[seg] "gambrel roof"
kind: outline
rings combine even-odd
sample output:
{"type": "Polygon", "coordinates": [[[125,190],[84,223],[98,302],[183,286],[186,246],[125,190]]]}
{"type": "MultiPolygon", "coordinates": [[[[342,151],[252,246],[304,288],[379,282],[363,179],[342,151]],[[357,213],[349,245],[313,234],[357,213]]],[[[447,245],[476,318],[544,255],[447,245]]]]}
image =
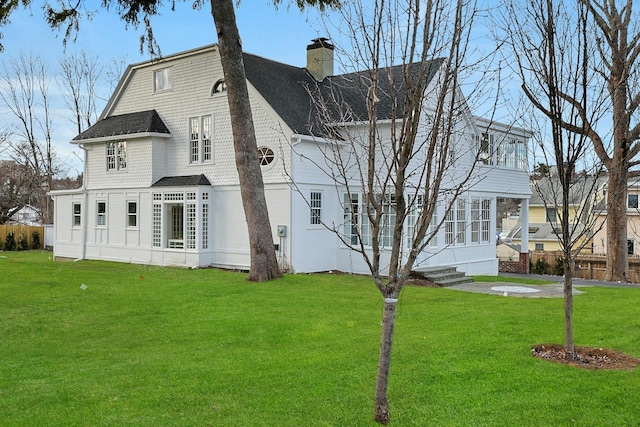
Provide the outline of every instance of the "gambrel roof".
{"type": "Polygon", "coordinates": [[[155,110],[149,110],[145,111],[111,116],[104,118],[88,129],[75,137],[72,141],[80,141],[106,137],[131,135],[134,134],[165,134],[169,136],[170,132],[155,110]]]}

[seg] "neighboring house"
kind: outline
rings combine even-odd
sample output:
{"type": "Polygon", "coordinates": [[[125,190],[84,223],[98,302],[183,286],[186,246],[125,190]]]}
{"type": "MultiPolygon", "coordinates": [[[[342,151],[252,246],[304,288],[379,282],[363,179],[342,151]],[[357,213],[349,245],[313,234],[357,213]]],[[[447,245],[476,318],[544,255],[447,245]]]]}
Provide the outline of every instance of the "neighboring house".
{"type": "MultiPolygon", "coordinates": [[[[129,66],[96,124],[73,139],[86,153],[83,187],[77,190],[51,191],[55,204],[55,258],[97,259],[158,265],[205,266],[245,269],[249,266],[248,236],[235,165],[229,112],[217,45],[213,45],[129,66]]],[[[307,47],[308,65],[306,70],[244,53],[244,62],[275,248],[281,268],[294,272],[313,272],[335,270],[357,273],[369,273],[360,255],[348,249],[335,234],[324,228],[322,224],[344,225],[345,238],[351,238],[345,219],[345,192],[316,167],[323,162],[321,145],[334,142],[313,137],[312,106],[307,89],[318,82],[330,82],[346,76],[333,76],[333,47],[321,39],[307,47]]],[[[503,197],[527,200],[531,195],[528,183],[527,144],[530,132],[478,118],[468,111],[458,125],[456,147],[460,169],[472,165],[480,151],[476,182],[470,190],[462,194],[428,249],[417,258],[416,266],[452,265],[469,274],[497,274],[496,241],[496,198],[503,197]]],[[[428,79],[437,80],[440,63],[433,60],[434,71],[428,79]]],[[[367,123],[353,122],[354,133],[366,129],[367,123]]],[[[358,206],[361,194],[352,194],[351,206],[358,206]]],[[[426,107],[420,120],[429,120],[429,111],[426,107]]],[[[443,218],[445,207],[440,207],[435,218],[443,218]]],[[[351,102],[364,105],[364,99],[352,98],[351,102]]],[[[380,126],[391,126],[381,120],[380,126]]]]}
{"type": "Polygon", "coordinates": [[[512,243],[506,242],[499,242],[496,247],[496,253],[499,261],[508,261],[515,262],[520,260],[521,247],[512,243]]]}
{"type": "Polygon", "coordinates": [[[42,217],[39,211],[34,207],[30,205],[25,205],[14,213],[10,218],[9,223],[21,224],[31,226],[38,226],[42,225],[42,217]]]}
{"type": "MultiPolygon", "coordinates": [[[[558,236],[561,231],[560,216],[563,206],[561,189],[557,175],[531,179],[532,194],[528,208],[528,250],[533,251],[558,251],[562,250],[558,236]]],[[[595,223],[595,218],[601,210],[601,205],[598,201],[598,194],[602,185],[602,180],[596,181],[591,177],[579,177],[571,187],[569,197],[569,220],[574,228],[574,236],[578,236],[586,226],[590,228],[581,239],[577,240],[577,245],[583,244],[587,240],[591,239],[596,228],[595,223]]],[[[522,244],[522,224],[520,219],[507,236],[506,239],[518,245],[522,244]]],[[[582,252],[592,253],[591,246],[588,241],[582,252]]]]}
{"type": "MultiPolygon", "coordinates": [[[[627,250],[629,256],[640,256],[640,206],[639,202],[640,196],[640,179],[634,178],[628,181],[627,192],[627,250]]],[[[600,187],[600,211],[599,224],[603,224],[595,234],[593,240],[593,253],[596,254],[606,255],[607,251],[607,226],[606,222],[607,220],[606,197],[615,196],[608,193],[606,183],[600,187]]]]}

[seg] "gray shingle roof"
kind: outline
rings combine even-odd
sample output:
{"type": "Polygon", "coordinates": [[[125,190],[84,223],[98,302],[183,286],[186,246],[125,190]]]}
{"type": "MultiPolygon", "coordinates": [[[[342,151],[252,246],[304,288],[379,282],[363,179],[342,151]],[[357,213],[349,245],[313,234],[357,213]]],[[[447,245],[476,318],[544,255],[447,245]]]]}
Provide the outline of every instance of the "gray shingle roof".
{"type": "MultiPolygon", "coordinates": [[[[325,127],[325,123],[321,123],[310,92],[324,100],[336,98],[350,111],[348,117],[343,116],[336,105],[332,105],[329,119],[325,115],[324,120],[336,122],[367,120],[366,99],[370,80],[368,71],[358,72],[329,77],[319,83],[303,68],[288,65],[250,54],[244,53],[243,58],[247,80],[254,86],[294,133],[321,135],[328,133],[325,127]]],[[[139,133],[162,133],[170,136],[170,132],[155,110],[106,117],[84,132],[75,137],[74,141],[139,133]]],[[[397,108],[397,117],[402,114],[402,103],[405,93],[403,74],[405,67],[401,65],[380,70],[380,87],[378,93],[378,119],[390,119],[393,109],[397,108]],[[392,80],[397,89],[391,90],[384,86],[392,80]]],[[[442,58],[426,62],[425,84],[432,80],[442,63],[442,58]]],[[[419,67],[413,66],[414,78],[419,67]]]]}
{"type": "MultiPolygon", "coordinates": [[[[325,133],[323,123],[319,123],[319,116],[310,93],[325,101],[331,121],[335,122],[368,120],[366,105],[366,100],[369,87],[370,75],[368,71],[357,72],[329,77],[318,83],[305,69],[280,63],[246,53],[243,57],[247,79],[261,94],[293,131],[295,133],[321,135],[325,133]],[[348,117],[344,117],[344,112],[348,110],[348,117]],[[339,103],[347,108],[338,107],[339,103]]],[[[403,74],[405,70],[405,66],[399,65],[378,70],[380,85],[377,95],[379,102],[377,106],[378,119],[390,119],[395,106],[397,118],[402,114],[405,91],[403,74]],[[389,90],[389,81],[395,82],[395,90],[389,90]]],[[[442,64],[444,59],[436,59],[426,62],[425,85],[431,81],[442,64]]],[[[413,80],[417,78],[419,67],[412,64],[413,80]]]]}
{"type": "Polygon", "coordinates": [[[207,178],[203,173],[199,175],[182,176],[164,177],[155,182],[151,187],[177,187],[192,186],[207,185],[211,185],[210,181],[207,178]]]}
{"type": "Polygon", "coordinates": [[[143,133],[157,133],[170,135],[170,132],[155,110],[145,111],[106,117],[85,131],[73,138],[74,141],[79,141],[103,137],[107,137],[143,133]]]}
{"type": "Polygon", "coordinates": [[[310,115],[312,104],[305,86],[313,85],[315,81],[304,69],[266,59],[261,57],[245,53],[243,58],[247,80],[253,85],[290,128],[295,133],[308,134],[310,115]]]}

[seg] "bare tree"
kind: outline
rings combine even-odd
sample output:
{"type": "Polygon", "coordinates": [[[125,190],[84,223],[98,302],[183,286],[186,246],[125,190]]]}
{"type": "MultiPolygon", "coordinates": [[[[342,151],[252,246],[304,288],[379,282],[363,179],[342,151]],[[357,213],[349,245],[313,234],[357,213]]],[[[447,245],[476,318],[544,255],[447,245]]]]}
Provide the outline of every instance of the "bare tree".
{"type": "MultiPolygon", "coordinates": [[[[576,356],[573,333],[573,279],[576,256],[591,242],[591,238],[602,226],[598,219],[603,212],[603,200],[598,199],[603,181],[599,178],[604,164],[593,154],[593,147],[586,132],[575,132],[586,124],[595,125],[600,121],[605,109],[594,108],[594,99],[604,104],[593,72],[595,49],[591,39],[587,7],[580,3],[574,5],[548,0],[530,0],[521,2],[512,2],[505,7],[504,25],[508,36],[509,54],[516,59],[517,71],[521,79],[523,92],[533,107],[548,120],[540,127],[548,129],[551,137],[550,146],[542,139],[539,143],[546,164],[556,164],[555,171],[535,181],[534,188],[549,211],[557,212],[558,228],[555,217],[547,216],[562,249],[564,264],[564,295],[565,349],[568,360],[575,360],[576,356]],[[585,173],[578,174],[577,166],[583,166],[585,173]]],[[[545,133],[542,129],[537,135],[544,137],[545,133]]]]}
{"type": "MultiPolygon", "coordinates": [[[[598,157],[608,172],[607,225],[607,261],[606,280],[629,281],[627,247],[627,210],[626,206],[628,178],[640,175],[638,155],[640,151],[640,122],[638,118],[638,108],[640,104],[640,75],[636,66],[640,49],[640,30],[637,9],[631,0],[625,1],[623,5],[613,1],[578,0],[574,2],[565,3],[568,12],[560,16],[548,17],[556,20],[555,26],[573,30],[581,26],[586,33],[580,36],[580,45],[572,43],[565,46],[556,44],[554,52],[545,52],[546,55],[591,54],[591,59],[586,65],[589,79],[585,82],[571,82],[573,86],[555,87],[555,95],[561,103],[559,110],[551,110],[549,105],[543,105],[541,111],[564,129],[581,135],[589,139],[598,157]],[[608,117],[607,123],[603,123],[601,116],[606,110],[608,117]],[[582,90],[572,89],[577,84],[585,84],[582,90]],[[570,117],[564,114],[565,109],[575,114],[570,117]]],[[[526,40],[526,33],[515,24],[515,33],[522,32],[521,39],[526,40]]],[[[527,7],[529,2],[517,2],[518,10],[527,7]]],[[[574,70],[582,71],[583,64],[573,63],[574,70]]],[[[556,9],[560,2],[551,2],[550,7],[556,9]]],[[[534,14],[530,19],[543,19],[534,14]]],[[[525,23],[523,18],[518,18],[519,23],[525,23]]],[[[544,56],[540,61],[550,61],[544,56]]],[[[542,74],[539,78],[550,78],[542,74]]]]}
{"type": "Polygon", "coordinates": [[[18,58],[14,58],[4,63],[0,76],[0,99],[16,121],[16,126],[11,138],[12,158],[20,164],[27,165],[35,180],[39,181],[41,189],[37,194],[32,195],[35,207],[40,210],[44,221],[52,222],[52,213],[46,192],[59,169],[56,165],[56,158],[52,145],[52,125],[51,108],[49,98],[49,83],[47,67],[43,60],[38,56],[22,54],[18,58]]]}
{"type": "Polygon", "coordinates": [[[77,132],[80,133],[92,126],[97,119],[97,102],[99,99],[98,92],[103,70],[97,57],[91,56],[85,52],[65,56],[59,60],[60,71],[59,82],[61,87],[66,88],[62,93],[65,102],[73,115],[73,122],[77,128],[77,132]]]}
{"type": "Polygon", "coordinates": [[[19,164],[12,160],[0,160],[0,224],[4,223],[10,219],[16,213],[26,205],[30,203],[30,198],[33,193],[34,187],[33,175],[27,165],[19,164]]]}
{"type": "Polygon", "coordinates": [[[607,91],[608,103],[611,107],[610,118],[613,125],[612,141],[607,141],[606,134],[588,121],[588,111],[583,111],[581,117],[585,123],[581,128],[571,130],[580,132],[590,138],[599,157],[606,167],[609,176],[607,190],[610,196],[607,200],[607,264],[606,279],[611,280],[628,281],[627,224],[626,207],[628,178],[640,176],[638,155],[640,151],[640,122],[638,118],[638,109],[640,105],[640,75],[638,71],[637,63],[640,52],[640,28],[638,24],[640,16],[632,0],[628,0],[621,6],[612,1],[579,0],[586,7],[594,24],[590,30],[595,34],[592,40],[596,46],[601,66],[594,70],[607,91]]]}
{"type": "MultiPolygon", "coordinates": [[[[342,67],[358,71],[325,79],[308,88],[316,113],[312,120],[317,138],[317,147],[324,155],[322,161],[314,163],[335,186],[344,212],[344,223],[324,223],[346,246],[362,257],[383,300],[381,340],[376,386],[374,420],[382,424],[389,423],[388,384],[398,299],[417,258],[423,255],[449,215],[477,177],[474,172],[477,161],[476,123],[458,86],[458,79],[465,66],[467,42],[476,11],[470,2],[420,1],[378,1],[345,3],[341,10],[342,18],[337,26],[343,40],[349,40],[354,44],[339,51],[347,59],[342,67]]],[[[448,243],[452,245],[457,237],[452,235],[448,243]]]]}

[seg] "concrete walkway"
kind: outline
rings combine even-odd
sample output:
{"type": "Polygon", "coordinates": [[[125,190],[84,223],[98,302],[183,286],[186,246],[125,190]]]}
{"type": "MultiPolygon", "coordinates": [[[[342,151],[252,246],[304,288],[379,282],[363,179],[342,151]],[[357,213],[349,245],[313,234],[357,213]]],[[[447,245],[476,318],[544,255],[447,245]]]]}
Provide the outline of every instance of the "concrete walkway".
{"type": "MultiPolygon", "coordinates": [[[[500,273],[499,276],[506,277],[522,278],[551,281],[556,283],[545,285],[532,285],[519,283],[499,282],[474,282],[447,287],[451,289],[470,292],[500,295],[510,297],[533,298],[562,298],[564,278],[561,276],[505,273],[500,273]]],[[[573,295],[579,295],[585,292],[578,288],[594,286],[636,288],[640,289],[640,284],[613,282],[579,279],[573,279],[574,288],[573,295]]]]}
{"type": "MultiPolygon", "coordinates": [[[[640,288],[640,284],[632,283],[603,281],[574,278],[573,281],[574,286],[594,286],[615,287],[640,288]]],[[[554,281],[563,285],[564,277],[562,276],[544,275],[509,273],[504,273],[500,272],[498,276],[507,277],[514,277],[541,280],[554,281]]]]}

